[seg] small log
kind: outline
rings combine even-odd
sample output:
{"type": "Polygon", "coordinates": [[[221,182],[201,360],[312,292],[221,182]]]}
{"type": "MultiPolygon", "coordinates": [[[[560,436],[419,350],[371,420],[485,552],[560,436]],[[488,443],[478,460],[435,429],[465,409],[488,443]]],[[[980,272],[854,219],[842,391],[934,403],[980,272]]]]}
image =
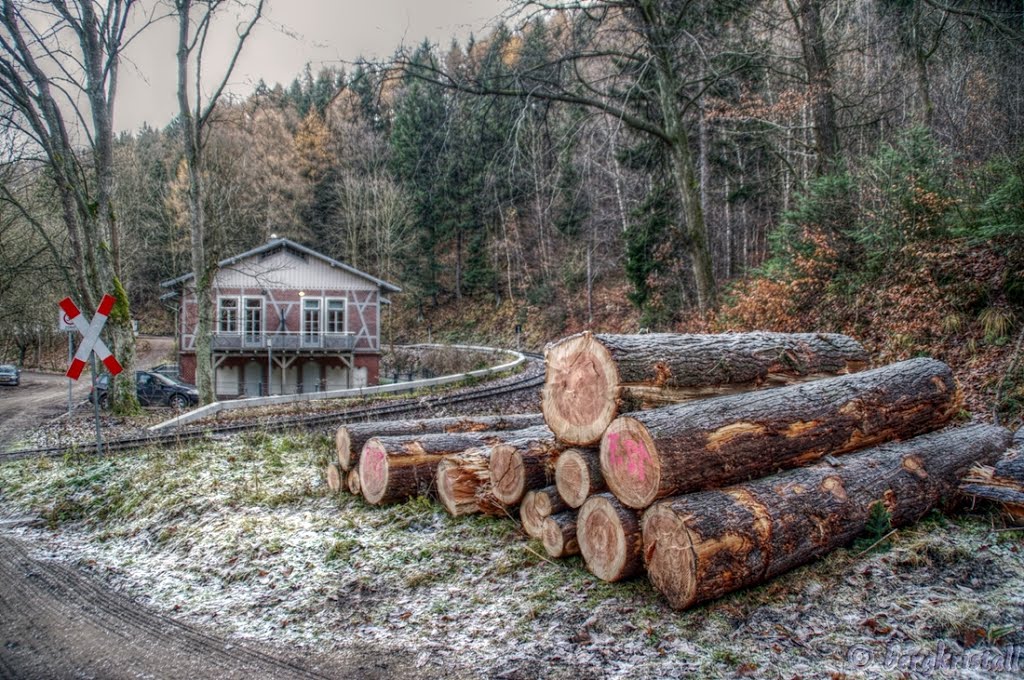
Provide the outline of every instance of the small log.
{"type": "Polygon", "coordinates": [[[561,441],[584,447],[596,443],[608,425],[622,412],[634,410],[647,402],[676,402],[708,397],[862,370],[867,366],[868,356],[858,343],[845,335],[761,333],[710,335],[677,334],[599,335],[586,332],[558,341],[546,348],[546,379],[542,394],[542,410],[547,424],[561,441]]]}
{"type": "Polygon", "coordinates": [[[411,436],[425,434],[516,430],[543,424],[543,416],[538,414],[433,418],[429,419],[384,421],[341,425],[336,432],[336,449],[338,461],[343,470],[354,469],[358,464],[358,455],[369,439],[380,436],[411,436]]]}
{"type": "Polygon", "coordinates": [[[542,538],[543,521],[552,515],[563,512],[569,508],[558,494],[557,490],[553,485],[541,489],[531,490],[525,494],[520,505],[520,519],[525,532],[532,538],[542,538]]]}
{"type": "Polygon", "coordinates": [[[345,474],[338,463],[333,461],[328,464],[325,472],[327,484],[331,492],[336,494],[348,489],[344,487],[345,474]]]}
{"type": "Polygon", "coordinates": [[[510,510],[496,500],[490,490],[489,449],[469,449],[463,453],[447,456],[437,464],[437,493],[439,501],[452,516],[480,513],[495,516],[505,516],[510,514],[510,510]]]}
{"type": "Polygon", "coordinates": [[[603,493],[589,497],[579,510],[577,531],[580,548],[589,571],[602,580],[609,582],[624,580],[642,572],[643,568],[642,553],[642,538],[639,513],[623,505],[610,493],[603,493]]]}
{"type": "Polygon", "coordinates": [[[770,474],[776,470],[806,465],[828,454],[837,455],[887,441],[907,438],[942,427],[960,410],[960,394],[949,366],[932,359],[915,359],[860,373],[765,391],[746,393],[636,413],[616,419],[602,437],[600,456],[602,473],[610,489],[627,506],[643,510],[657,498],[725,485],[770,474]]]}
{"type": "Polygon", "coordinates": [[[566,448],[564,444],[559,443],[548,428],[541,426],[518,431],[517,435],[493,447],[491,451],[490,465],[492,488],[495,498],[506,505],[513,506],[519,505],[527,491],[545,487],[553,483],[554,467],[560,452],[566,448]]]}
{"type": "Polygon", "coordinates": [[[1024,456],[1016,449],[1012,449],[993,466],[978,466],[972,468],[960,484],[960,493],[975,498],[998,503],[1017,526],[1024,526],[1024,456]]]}
{"type": "MultiPolygon", "coordinates": [[[[436,490],[437,466],[444,457],[459,454],[471,449],[490,448],[505,441],[516,438],[519,433],[532,432],[536,427],[519,431],[491,432],[439,433],[416,436],[374,437],[367,441],[360,455],[358,469],[362,494],[368,503],[377,504],[396,502],[424,494],[432,495],[436,490]]],[[[547,431],[541,425],[540,430],[547,431]]]]}
{"type": "Polygon", "coordinates": [[[644,555],[650,580],[674,608],[682,609],[769,579],[842,547],[864,532],[873,504],[883,502],[894,528],[912,524],[955,491],[960,478],[973,464],[994,462],[1010,443],[1011,434],[1002,428],[981,423],[927,434],[904,442],[887,444],[837,459],[834,464],[822,463],[720,490],[700,492],[659,502],[644,514],[642,522],[644,555]]]}
{"type": "Polygon", "coordinates": [[[350,493],[354,495],[360,495],[361,491],[359,473],[357,469],[347,471],[346,475],[347,477],[347,487],[350,493]]]}
{"type": "Polygon", "coordinates": [[[548,556],[555,558],[561,558],[579,554],[580,550],[577,538],[576,512],[572,511],[567,511],[549,516],[543,522],[541,539],[548,556]]]}
{"type": "Polygon", "coordinates": [[[558,492],[570,508],[580,508],[588,497],[606,490],[607,485],[600,470],[599,452],[595,449],[573,449],[564,450],[559,456],[555,468],[555,481],[558,492]]]}

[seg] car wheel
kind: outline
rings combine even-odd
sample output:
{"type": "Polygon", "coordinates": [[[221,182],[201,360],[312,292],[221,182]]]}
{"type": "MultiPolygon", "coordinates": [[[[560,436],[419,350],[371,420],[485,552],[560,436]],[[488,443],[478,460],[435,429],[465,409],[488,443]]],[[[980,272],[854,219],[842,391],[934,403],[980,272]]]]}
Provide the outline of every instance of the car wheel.
{"type": "Polygon", "coordinates": [[[175,394],[170,397],[169,401],[169,405],[177,410],[181,410],[187,408],[189,401],[185,396],[179,394],[175,394]]]}
{"type": "Polygon", "coordinates": [[[99,404],[100,408],[104,409],[108,409],[110,405],[110,400],[108,394],[102,394],[99,399],[99,404]]]}

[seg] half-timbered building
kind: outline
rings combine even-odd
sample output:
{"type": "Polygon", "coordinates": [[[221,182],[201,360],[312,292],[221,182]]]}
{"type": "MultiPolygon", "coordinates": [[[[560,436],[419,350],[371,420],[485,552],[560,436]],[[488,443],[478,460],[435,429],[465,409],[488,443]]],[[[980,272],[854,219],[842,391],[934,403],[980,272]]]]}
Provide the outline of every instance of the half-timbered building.
{"type": "MultiPolygon", "coordinates": [[[[333,390],[377,384],[381,349],[381,307],[390,303],[386,295],[401,291],[398,287],[285,238],[272,238],[268,243],[220,262],[212,285],[216,304],[211,346],[217,396],[221,398],[333,390]]],[[[160,284],[171,291],[163,298],[175,300],[180,373],[183,381],[195,381],[197,310],[192,272],[160,284]]]]}

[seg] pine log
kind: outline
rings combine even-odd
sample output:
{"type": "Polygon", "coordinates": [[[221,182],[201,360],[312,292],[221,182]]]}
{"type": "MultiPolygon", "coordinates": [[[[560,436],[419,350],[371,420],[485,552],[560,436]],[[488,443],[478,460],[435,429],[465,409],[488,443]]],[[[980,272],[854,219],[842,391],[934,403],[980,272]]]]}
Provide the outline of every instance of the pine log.
{"type": "Polygon", "coordinates": [[[569,508],[558,494],[556,487],[550,486],[529,491],[525,494],[520,505],[520,518],[524,531],[532,538],[542,538],[543,521],[551,516],[565,511],[569,508]]]}
{"type": "Polygon", "coordinates": [[[453,433],[438,433],[414,436],[374,437],[367,441],[361,453],[358,467],[361,491],[366,501],[372,504],[390,503],[425,494],[432,495],[436,489],[437,467],[443,457],[462,453],[469,449],[490,448],[507,440],[517,440],[522,434],[541,430],[536,434],[549,433],[543,426],[521,430],[453,433]]]}
{"type": "Polygon", "coordinates": [[[942,427],[960,410],[960,394],[950,368],[943,363],[932,359],[915,359],[860,373],[765,391],[746,393],[641,412],[615,419],[602,438],[600,455],[602,473],[611,491],[627,506],[642,510],[658,498],[703,489],[716,488],[769,474],[777,470],[806,465],[828,454],[836,455],[888,441],[907,438],[942,427]]]}
{"type": "Polygon", "coordinates": [[[354,495],[360,495],[361,491],[359,473],[357,469],[352,469],[347,472],[347,487],[350,493],[354,495]]]}
{"type": "Polygon", "coordinates": [[[1002,428],[981,423],[929,433],[905,442],[891,443],[836,459],[835,463],[821,463],[720,490],[701,492],[662,501],[649,508],[642,521],[644,555],[650,580],[675,609],[685,608],[767,580],[846,545],[864,532],[873,504],[883,503],[894,528],[914,523],[940,501],[954,494],[960,477],[974,464],[994,461],[1009,445],[1010,433],[1002,428]]]}
{"type": "Polygon", "coordinates": [[[482,449],[470,449],[462,453],[444,457],[437,465],[437,493],[439,501],[452,516],[480,513],[495,516],[508,516],[511,511],[495,499],[490,489],[489,449],[482,449]]]}
{"type": "Polygon", "coordinates": [[[960,485],[960,492],[975,499],[981,499],[998,503],[1014,523],[1024,527],[1024,458],[1019,449],[1012,449],[993,466],[981,465],[971,469],[960,485]]]}
{"type": "Polygon", "coordinates": [[[539,414],[516,414],[512,415],[457,417],[449,417],[428,419],[383,421],[341,425],[336,432],[336,445],[337,459],[343,470],[349,470],[357,467],[359,454],[366,442],[373,437],[390,436],[410,436],[424,434],[515,430],[543,424],[543,416],[539,414]]]}
{"type": "Polygon", "coordinates": [[[328,486],[331,492],[336,494],[346,490],[345,485],[345,475],[338,463],[333,461],[328,464],[325,473],[328,486]]]}
{"type": "Polygon", "coordinates": [[[677,402],[720,395],[857,371],[867,367],[868,355],[858,343],[845,335],[761,333],[710,335],[683,334],[599,335],[583,332],[546,347],[546,379],[542,394],[542,410],[547,424],[561,441],[580,446],[593,445],[619,413],[635,410],[646,403],[677,402]]]}
{"type": "Polygon", "coordinates": [[[577,538],[576,512],[572,511],[566,511],[547,517],[543,522],[541,539],[548,556],[555,558],[561,558],[579,554],[580,550],[577,538]]]}
{"type": "Polygon", "coordinates": [[[554,469],[559,453],[567,447],[558,442],[547,427],[542,426],[518,431],[517,435],[493,447],[491,451],[490,466],[493,495],[501,502],[510,506],[518,506],[527,491],[545,487],[553,483],[554,469]]]}
{"type": "Polygon", "coordinates": [[[577,531],[580,548],[588,570],[603,581],[612,582],[623,580],[642,572],[642,540],[639,512],[622,505],[610,492],[590,496],[579,510],[577,531]]]}
{"type": "Polygon", "coordinates": [[[588,497],[606,490],[607,486],[600,470],[599,452],[595,449],[579,449],[573,448],[562,452],[559,456],[555,468],[555,481],[559,494],[568,506],[575,509],[581,507],[588,497]]]}

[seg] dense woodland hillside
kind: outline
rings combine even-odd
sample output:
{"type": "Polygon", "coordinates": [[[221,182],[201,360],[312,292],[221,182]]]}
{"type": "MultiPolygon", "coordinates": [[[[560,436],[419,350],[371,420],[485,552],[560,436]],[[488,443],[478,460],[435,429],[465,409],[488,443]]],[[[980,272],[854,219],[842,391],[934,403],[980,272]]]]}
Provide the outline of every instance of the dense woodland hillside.
{"type": "MultiPolygon", "coordinates": [[[[225,258],[265,241],[272,233],[292,238],[401,286],[389,316],[390,340],[468,340],[513,344],[517,325],[530,347],[575,330],[836,330],[861,338],[881,361],[925,354],[950,361],[969,389],[969,409],[1000,412],[1014,422],[1024,404],[1024,152],[1024,10],[1012,0],[799,0],[664,2],[598,0],[581,9],[528,11],[466,43],[397,49],[393,61],[305,71],[289,84],[261,84],[250,96],[219,105],[207,125],[202,170],[208,255],[225,258]]],[[[112,210],[119,228],[117,267],[134,316],[147,331],[169,331],[172,317],[160,303],[158,282],[191,270],[187,172],[179,119],[163,129],[144,128],[114,139],[112,210]]],[[[0,201],[0,352],[31,362],[38,349],[60,348],[50,309],[39,297],[60,298],[73,245],[62,230],[54,177],[14,119],[8,119],[0,201]]],[[[92,167],[88,150],[82,149],[82,173],[92,167]]]]}

